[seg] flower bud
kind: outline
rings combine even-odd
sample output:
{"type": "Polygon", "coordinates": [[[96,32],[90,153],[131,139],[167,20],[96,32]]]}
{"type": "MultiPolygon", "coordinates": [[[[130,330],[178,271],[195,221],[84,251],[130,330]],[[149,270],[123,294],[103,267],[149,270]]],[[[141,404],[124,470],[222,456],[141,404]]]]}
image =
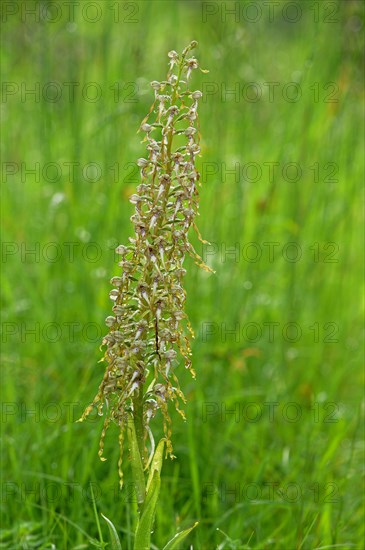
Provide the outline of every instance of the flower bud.
{"type": "Polygon", "coordinates": [[[142,131],[149,133],[153,128],[152,126],[146,123],[141,126],[142,131]]]}
{"type": "Polygon", "coordinates": [[[161,83],[157,81],[154,81],[150,82],[151,87],[155,90],[159,90],[161,87],[161,83]]]}
{"type": "Polygon", "coordinates": [[[146,167],[147,165],[148,167],[149,161],[147,159],[143,158],[139,158],[137,161],[137,165],[142,168],[146,167]]]}
{"type": "Polygon", "coordinates": [[[114,313],[118,316],[120,316],[124,314],[125,310],[123,306],[119,305],[114,305],[112,309],[114,313]]]}
{"type": "Polygon", "coordinates": [[[109,296],[112,301],[116,301],[119,295],[119,291],[116,289],[114,289],[110,291],[109,296]]]}
{"type": "Polygon", "coordinates": [[[124,336],[122,332],[118,331],[114,331],[110,334],[112,334],[115,340],[115,342],[122,342],[124,340],[124,336]]]}
{"type": "Polygon", "coordinates": [[[129,200],[132,204],[138,204],[142,200],[140,196],[136,194],[135,194],[131,195],[131,196],[129,200]]]}
{"type": "Polygon", "coordinates": [[[166,359],[170,361],[174,360],[177,356],[177,352],[171,348],[163,353],[163,355],[166,359]]]}
{"type": "Polygon", "coordinates": [[[128,248],[127,247],[123,245],[119,245],[115,250],[116,254],[120,255],[124,255],[128,252],[128,248]]]}
{"type": "Polygon", "coordinates": [[[158,396],[159,396],[164,399],[165,397],[166,389],[164,385],[160,384],[155,384],[154,389],[154,393],[158,396]]]}
{"type": "Polygon", "coordinates": [[[196,58],[194,57],[193,57],[189,59],[188,58],[187,63],[188,67],[192,69],[198,68],[198,62],[196,58]]]}
{"type": "Polygon", "coordinates": [[[114,326],[112,325],[116,322],[116,318],[112,316],[108,316],[105,320],[105,324],[109,327],[114,326]]]}
{"type": "Polygon", "coordinates": [[[122,285],[123,281],[121,277],[115,276],[110,281],[110,282],[113,286],[120,287],[122,285]]]}
{"type": "Polygon", "coordinates": [[[179,113],[179,109],[177,105],[173,105],[168,108],[167,112],[172,115],[175,116],[179,113]]]}
{"type": "Polygon", "coordinates": [[[197,128],[191,127],[187,127],[189,128],[185,129],[184,134],[188,136],[191,136],[195,134],[197,130],[195,129],[197,128]]]}
{"type": "Polygon", "coordinates": [[[166,184],[170,182],[171,181],[171,177],[167,174],[161,174],[163,175],[159,176],[159,180],[162,184],[166,184]]]}
{"type": "Polygon", "coordinates": [[[175,85],[177,81],[177,76],[172,74],[169,78],[169,82],[171,85],[175,85]]]}

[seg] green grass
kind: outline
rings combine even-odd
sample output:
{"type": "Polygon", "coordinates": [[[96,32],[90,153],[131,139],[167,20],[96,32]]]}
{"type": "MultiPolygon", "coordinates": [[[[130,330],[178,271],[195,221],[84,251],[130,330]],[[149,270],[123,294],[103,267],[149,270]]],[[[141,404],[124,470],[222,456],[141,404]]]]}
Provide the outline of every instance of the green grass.
{"type": "MultiPolygon", "coordinates": [[[[92,481],[97,510],[111,519],[121,535],[124,549],[131,549],[135,508],[131,486],[119,493],[117,470],[117,429],[109,430],[103,464],[97,458],[101,419],[74,424],[95,392],[104,368],[97,364],[104,318],[110,313],[109,280],[117,271],[113,248],[131,235],[129,196],[139,181],[132,164],[145,151],[136,132],[151,103],[150,81],[165,76],[167,50],[184,48],[193,38],[199,41],[197,57],[211,73],[194,76],[196,89],[212,91],[201,104],[202,176],[200,231],[213,245],[200,250],[217,274],[207,275],[187,260],[188,312],[196,333],[193,352],[196,382],[183,371],[179,375],[188,399],[186,424],[173,414],[175,461],[166,461],[153,541],[160,549],[176,532],[200,521],[184,548],[267,549],[363,548],[362,477],[363,448],[362,385],[362,211],[364,93],[361,79],[364,10],[361,1],[301,2],[302,15],[296,23],[284,22],[281,1],[272,22],[262,3],[263,17],[254,24],[246,2],[226,3],[227,9],[239,5],[240,17],[223,16],[224,3],[209,2],[218,13],[202,19],[208,3],[188,1],[120,3],[120,22],[114,22],[116,2],[100,1],[101,20],[92,24],[75,8],[75,23],[70,22],[64,4],[59,21],[52,23],[17,14],[2,24],[2,79],[13,86],[2,104],[3,145],[2,150],[3,278],[2,327],[2,513],[1,548],[90,549],[90,538],[100,541],[90,488],[92,481]],[[37,82],[47,98],[21,95],[22,87],[34,88],[37,82]],[[284,99],[282,93],[294,94],[298,88],[284,86],[295,81],[302,95],[295,103],[284,99]],[[86,102],[81,92],[93,94],[92,81],[102,94],[97,102],[86,102]],[[264,95],[252,103],[248,83],[256,83],[264,95]],[[63,96],[56,102],[47,100],[56,90],[46,86],[57,81],[63,96]],[[77,82],[74,101],[69,101],[66,82],[77,82]],[[239,88],[239,101],[221,90],[239,88]],[[278,82],[271,102],[267,82],[278,82]],[[27,172],[38,162],[40,175],[27,172]],[[71,178],[68,163],[78,163],[71,178]],[[297,182],[294,170],[299,164],[302,172],[297,182]],[[273,177],[267,163],[276,163],[273,177]],[[117,82],[121,96],[114,102],[117,82]],[[299,249],[302,258],[291,262],[299,249]],[[226,254],[232,248],[240,255],[226,254]],[[37,247],[34,255],[24,253],[37,247]]],[[[33,2],[3,2],[2,16],[14,6],[32,8],[33,2]]],[[[107,524],[100,519],[104,542],[109,540],[107,524]]]]}

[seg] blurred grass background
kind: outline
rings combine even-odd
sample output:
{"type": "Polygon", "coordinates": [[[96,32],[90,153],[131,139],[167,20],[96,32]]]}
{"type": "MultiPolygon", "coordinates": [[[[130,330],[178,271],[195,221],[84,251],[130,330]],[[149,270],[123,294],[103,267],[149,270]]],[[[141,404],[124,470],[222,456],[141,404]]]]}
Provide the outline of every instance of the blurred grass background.
{"type": "Polygon", "coordinates": [[[134,506],[130,487],[119,495],[116,463],[118,454],[116,432],[111,430],[106,443],[107,463],[99,462],[97,455],[101,418],[80,425],[74,423],[95,392],[103,371],[98,347],[111,304],[108,298],[110,277],[118,272],[113,248],[131,235],[129,196],[139,182],[133,162],[145,152],[136,132],[153,99],[149,81],[165,78],[168,50],[181,50],[194,38],[200,43],[196,55],[209,74],[194,74],[194,87],[206,93],[200,109],[202,140],[202,177],[200,231],[212,244],[199,250],[217,273],[211,277],[187,260],[188,312],[196,333],[193,351],[197,380],[179,373],[188,398],[186,425],[174,414],[174,442],[177,459],[165,464],[161,499],[153,539],[159,549],[177,530],[201,522],[188,541],[196,548],[273,548],[278,549],[363,548],[362,477],[363,442],[362,339],[363,299],[362,196],[363,170],[363,81],[364,3],[355,1],[277,3],[273,13],[266,2],[204,2],[196,1],[111,2],[107,0],[81,3],[5,1],[2,6],[2,263],[2,513],[1,548],[88,548],[98,536],[89,488],[93,481],[97,508],[112,520],[123,537],[123,548],[131,549],[134,506]],[[270,97],[267,82],[277,82],[270,97]],[[238,96],[224,92],[238,88],[238,96]],[[255,102],[254,90],[263,94],[255,102]]]}

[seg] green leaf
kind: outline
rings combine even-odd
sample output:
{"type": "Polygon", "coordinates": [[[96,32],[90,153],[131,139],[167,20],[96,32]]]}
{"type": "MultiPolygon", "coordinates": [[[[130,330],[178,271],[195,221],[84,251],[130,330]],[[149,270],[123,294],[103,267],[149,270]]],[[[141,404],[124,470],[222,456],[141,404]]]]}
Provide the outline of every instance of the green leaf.
{"type": "Polygon", "coordinates": [[[156,449],[150,468],[150,472],[147,483],[147,492],[148,492],[152,479],[153,479],[154,471],[158,471],[159,475],[161,472],[162,465],[163,459],[163,455],[164,449],[165,439],[161,439],[156,449]]]}
{"type": "Polygon", "coordinates": [[[122,550],[122,546],[115,527],[111,521],[105,516],[101,513],[101,515],[103,518],[107,523],[108,524],[111,541],[111,545],[112,550],[122,550]]]}
{"type": "Polygon", "coordinates": [[[180,544],[189,534],[198,524],[198,522],[196,522],[193,526],[181,532],[176,534],[167,544],[163,549],[164,550],[176,550],[178,549],[180,544]]]}
{"type": "Polygon", "coordinates": [[[150,550],[150,541],[156,506],[161,484],[160,477],[158,470],[154,470],[153,476],[149,486],[145,502],[144,502],[140,518],[137,527],[135,536],[134,549],[137,550],[150,550]]]}
{"type": "Polygon", "coordinates": [[[131,457],[131,466],[133,478],[135,482],[137,501],[139,505],[143,503],[145,498],[146,489],[145,488],[145,481],[142,462],[138,446],[134,422],[133,418],[129,415],[127,428],[128,432],[129,445],[131,457]]]}
{"type": "Polygon", "coordinates": [[[99,535],[100,541],[98,544],[100,549],[101,548],[105,548],[105,543],[104,543],[101,529],[98,514],[92,483],[90,481],[90,489],[91,491],[93,508],[96,522],[99,535]]]}

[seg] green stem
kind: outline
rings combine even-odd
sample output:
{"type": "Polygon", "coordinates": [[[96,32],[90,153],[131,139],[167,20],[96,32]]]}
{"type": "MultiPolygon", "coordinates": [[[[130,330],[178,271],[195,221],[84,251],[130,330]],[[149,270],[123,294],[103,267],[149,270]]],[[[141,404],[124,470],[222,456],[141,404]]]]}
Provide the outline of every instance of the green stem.
{"type": "Polygon", "coordinates": [[[145,501],[146,493],[145,476],[144,474],[140,451],[138,446],[138,442],[136,434],[135,423],[133,416],[129,414],[128,421],[128,427],[127,425],[128,435],[130,456],[132,477],[136,492],[138,507],[140,511],[145,501]]]}
{"type": "Polygon", "coordinates": [[[144,463],[145,446],[144,441],[144,435],[143,412],[143,386],[140,386],[137,396],[133,400],[133,416],[136,435],[137,442],[140,455],[142,463],[144,463]]]}

